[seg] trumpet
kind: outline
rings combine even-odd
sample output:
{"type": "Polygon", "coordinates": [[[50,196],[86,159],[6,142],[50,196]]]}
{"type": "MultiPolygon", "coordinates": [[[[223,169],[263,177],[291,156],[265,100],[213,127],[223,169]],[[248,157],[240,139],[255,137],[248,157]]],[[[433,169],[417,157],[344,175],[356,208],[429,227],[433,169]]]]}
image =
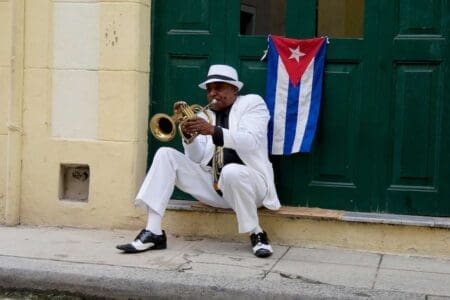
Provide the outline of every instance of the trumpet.
{"type": "Polygon", "coordinates": [[[190,135],[185,135],[182,131],[182,126],[184,122],[190,119],[196,117],[197,113],[204,112],[206,115],[209,123],[213,123],[211,117],[206,110],[216,101],[214,100],[207,105],[203,107],[197,104],[189,106],[186,102],[182,101],[181,102],[178,112],[173,112],[175,113],[171,116],[164,113],[158,113],[154,115],[151,119],[149,123],[149,127],[151,132],[155,138],[163,142],[167,142],[172,140],[176,134],[176,126],[178,123],[178,127],[180,134],[186,143],[190,143],[198,136],[198,132],[190,135]]]}

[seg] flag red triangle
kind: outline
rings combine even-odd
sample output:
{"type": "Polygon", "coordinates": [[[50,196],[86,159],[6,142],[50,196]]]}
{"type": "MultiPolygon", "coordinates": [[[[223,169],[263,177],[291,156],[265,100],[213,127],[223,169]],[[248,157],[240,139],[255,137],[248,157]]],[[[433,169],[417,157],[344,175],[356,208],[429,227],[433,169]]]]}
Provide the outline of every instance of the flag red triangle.
{"type": "Polygon", "coordinates": [[[271,37],[279,55],[288,73],[291,83],[295,86],[298,84],[305,70],[320,48],[320,47],[325,40],[325,37],[309,39],[292,39],[279,36],[271,36],[271,37]]]}

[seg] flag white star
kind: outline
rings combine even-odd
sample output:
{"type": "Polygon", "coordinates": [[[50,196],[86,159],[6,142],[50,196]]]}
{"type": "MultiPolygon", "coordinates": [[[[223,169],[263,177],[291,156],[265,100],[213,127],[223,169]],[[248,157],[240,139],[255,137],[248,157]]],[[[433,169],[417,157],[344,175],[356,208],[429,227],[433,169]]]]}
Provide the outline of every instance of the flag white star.
{"type": "Polygon", "coordinates": [[[295,59],[298,63],[301,56],[305,56],[305,53],[301,52],[299,46],[296,47],[298,48],[293,49],[295,48],[289,48],[289,49],[291,52],[291,57],[290,55],[289,59],[295,59]]]}

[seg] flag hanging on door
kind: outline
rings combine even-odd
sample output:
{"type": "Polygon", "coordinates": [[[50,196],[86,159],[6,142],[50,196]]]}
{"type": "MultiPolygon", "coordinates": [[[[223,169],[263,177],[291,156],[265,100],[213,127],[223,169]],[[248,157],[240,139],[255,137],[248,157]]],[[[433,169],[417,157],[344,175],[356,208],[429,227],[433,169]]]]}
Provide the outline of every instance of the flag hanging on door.
{"type": "Polygon", "coordinates": [[[300,152],[310,152],[312,143],[316,130],[321,100],[323,75],[327,40],[326,37],[299,40],[270,35],[268,39],[268,63],[266,93],[265,99],[270,112],[271,118],[269,124],[269,150],[272,155],[288,155],[300,152]]]}

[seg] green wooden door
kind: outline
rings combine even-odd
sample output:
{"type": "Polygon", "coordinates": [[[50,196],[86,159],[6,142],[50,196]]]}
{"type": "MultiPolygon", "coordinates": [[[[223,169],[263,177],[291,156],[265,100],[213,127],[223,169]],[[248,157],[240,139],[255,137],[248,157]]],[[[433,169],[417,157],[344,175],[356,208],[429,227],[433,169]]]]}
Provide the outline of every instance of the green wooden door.
{"type": "MultiPolygon", "coordinates": [[[[294,155],[287,157],[273,156],[278,192],[283,205],[329,208],[356,211],[371,211],[439,215],[450,215],[449,168],[449,100],[444,96],[449,94],[448,74],[449,50],[448,46],[449,8],[445,0],[425,1],[395,0],[362,0],[362,29],[360,34],[336,38],[330,34],[325,72],[323,101],[318,129],[312,153],[294,155]]],[[[152,102],[151,112],[170,111],[173,101],[184,99],[191,103],[205,104],[205,94],[196,86],[206,74],[208,66],[213,63],[225,63],[236,66],[245,85],[243,93],[252,92],[264,95],[266,76],[266,62],[259,60],[266,45],[267,36],[240,34],[241,4],[253,1],[221,0],[169,1],[155,0],[153,9],[152,102]]],[[[317,35],[321,23],[320,5],[332,4],[333,0],[287,0],[284,9],[278,12],[284,17],[284,35],[295,38],[309,38],[317,35]]],[[[161,144],[150,138],[149,158],[161,144]]],[[[183,194],[176,193],[175,198],[186,198],[183,194]]],[[[173,146],[181,148],[179,142],[173,142],[173,146]]]]}
{"type": "Polygon", "coordinates": [[[373,188],[373,197],[378,200],[378,210],[389,212],[441,216],[450,216],[450,162],[449,158],[450,128],[449,116],[450,110],[449,77],[450,50],[448,41],[450,29],[450,2],[445,0],[423,1],[404,0],[398,1],[385,0],[379,1],[383,8],[383,22],[380,22],[380,29],[377,67],[378,71],[376,98],[378,103],[375,122],[379,136],[374,147],[378,149],[376,173],[378,177],[376,184],[373,188]]]}

